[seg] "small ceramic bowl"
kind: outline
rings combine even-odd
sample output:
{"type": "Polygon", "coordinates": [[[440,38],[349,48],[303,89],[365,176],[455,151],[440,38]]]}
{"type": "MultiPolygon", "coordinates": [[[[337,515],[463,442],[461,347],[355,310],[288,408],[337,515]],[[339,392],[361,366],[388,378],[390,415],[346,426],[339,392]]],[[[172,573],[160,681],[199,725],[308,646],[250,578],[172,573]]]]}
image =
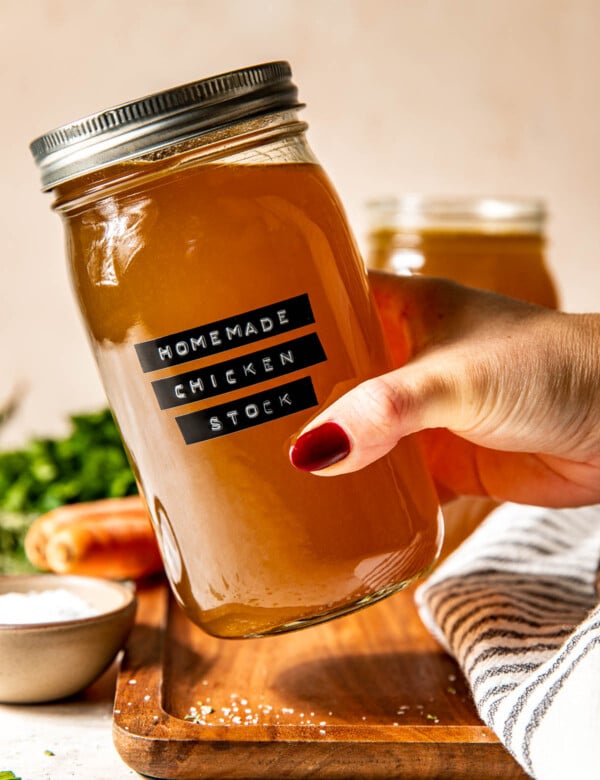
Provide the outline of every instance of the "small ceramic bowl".
{"type": "MultiPolygon", "coordinates": [[[[15,623],[0,623],[0,703],[36,703],[54,700],[75,694],[93,682],[110,664],[123,644],[133,625],[136,607],[135,592],[127,585],[95,578],[38,574],[30,575],[0,576],[0,595],[11,593],[37,594],[60,590],[62,598],[65,591],[82,601],[97,613],[91,616],[57,620],[51,617],[45,622],[15,623]]],[[[58,594],[50,594],[50,600],[60,600],[58,594]]]]}

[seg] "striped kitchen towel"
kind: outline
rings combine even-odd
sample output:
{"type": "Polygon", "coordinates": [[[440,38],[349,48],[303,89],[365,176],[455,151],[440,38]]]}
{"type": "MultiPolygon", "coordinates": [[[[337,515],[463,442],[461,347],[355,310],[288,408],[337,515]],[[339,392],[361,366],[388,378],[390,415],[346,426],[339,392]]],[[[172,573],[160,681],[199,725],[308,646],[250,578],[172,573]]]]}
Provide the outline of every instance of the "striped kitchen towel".
{"type": "Polygon", "coordinates": [[[458,661],[470,685],[479,714],[530,776],[537,780],[600,779],[600,609],[598,587],[600,552],[600,506],[559,510],[506,504],[495,510],[461,547],[449,557],[415,593],[421,617],[432,633],[458,661]]]}

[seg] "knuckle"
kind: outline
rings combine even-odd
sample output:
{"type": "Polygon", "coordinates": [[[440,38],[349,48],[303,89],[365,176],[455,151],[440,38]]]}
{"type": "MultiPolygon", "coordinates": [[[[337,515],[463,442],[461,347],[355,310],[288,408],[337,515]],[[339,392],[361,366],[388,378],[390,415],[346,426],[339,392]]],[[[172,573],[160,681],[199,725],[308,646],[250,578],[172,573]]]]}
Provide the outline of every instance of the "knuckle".
{"type": "Polygon", "coordinates": [[[395,386],[384,377],[378,377],[366,381],[358,387],[355,396],[355,413],[363,420],[367,420],[374,433],[379,435],[388,437],[392,435],[397,439],[397,432],[406,411],[406,403],[395,386]]]}

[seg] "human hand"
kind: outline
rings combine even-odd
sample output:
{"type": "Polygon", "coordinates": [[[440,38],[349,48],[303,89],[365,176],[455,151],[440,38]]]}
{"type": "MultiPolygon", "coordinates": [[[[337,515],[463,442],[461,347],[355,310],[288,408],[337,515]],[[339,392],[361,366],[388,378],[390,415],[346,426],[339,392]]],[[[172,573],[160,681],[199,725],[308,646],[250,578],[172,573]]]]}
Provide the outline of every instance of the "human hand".
{"type": "Polygon", "coordinates": [[[295,467],[326,477],[356,471],[388,453],[402,437],[419,432],[432,475],[443,501],[456,495],[483,495],[499,500],[559,507],[592,504],[600,500],[600,315],[560,313],[487,292],[467,288],[445,280],[371,273],[370,278],[387,339],[399,362],[411,356],[405,365],[357,386],[314,418],[291,447],[290,458],[295,467]]]}

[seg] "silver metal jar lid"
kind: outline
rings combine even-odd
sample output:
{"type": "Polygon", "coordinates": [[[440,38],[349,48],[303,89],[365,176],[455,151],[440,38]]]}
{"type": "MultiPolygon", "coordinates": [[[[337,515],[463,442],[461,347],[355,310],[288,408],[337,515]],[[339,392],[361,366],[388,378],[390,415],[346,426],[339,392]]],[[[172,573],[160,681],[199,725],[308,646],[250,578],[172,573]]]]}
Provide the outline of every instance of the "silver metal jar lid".
{"type": "Polygon", "coordinates": [[[48,190],[65,181],[115,163],[133,158],[241,120],[302,106],[297,99],[297,89],[291,79],[291,67],[286,61],[267,63],[222,74],[157,93],[110,108],[50,131],[33,141],[30,146],[34,158],[40,169],[43,189],[48,190]]]}

